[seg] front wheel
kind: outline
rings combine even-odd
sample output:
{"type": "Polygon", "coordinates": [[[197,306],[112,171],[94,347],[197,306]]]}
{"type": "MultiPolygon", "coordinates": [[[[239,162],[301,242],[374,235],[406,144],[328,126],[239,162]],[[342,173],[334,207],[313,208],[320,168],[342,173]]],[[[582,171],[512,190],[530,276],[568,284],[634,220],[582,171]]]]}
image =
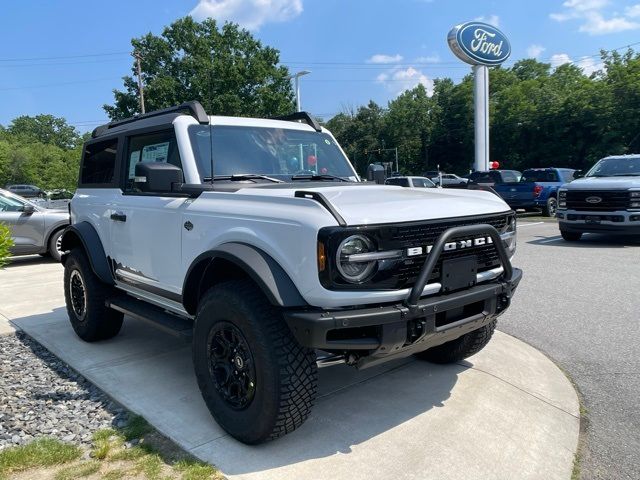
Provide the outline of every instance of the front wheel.
{"type": "Polygon", "coordinates": [[[416,354],[416,357],[434,363],[441,364],[454,363],[462,360],[479,352],[487,345],[491,338],[495,329],[497,321],[493,320],[492,322],[478,329],[464,335],[459,338],[416,354]]]}
{"type": "Polygon", "coordinates": [[[201,299],[196,316],[193,339],[193,361],[198,383],[207,407],[220,426],[238,440],[248,444],[255,444],[277,438],[296,429],[305,421],[311,410],[317,392],[317,369],[315,352],[298,344],[282,317],[281,312],[269,303],[260,290],[248,279],[222,283],[211,288],[201,299]]]}
{"type": "Polygon", "coordinates": [[[62,250],[62,236],[64,232],[63,228],[52,234],[49,240],[47,253],[51,255],[51,256],[55,261],[60,262],[63,253],[62,250]]]}
{"type": "Polygon", "coordinates": [[[542,212],[545,217],[555,217],[557,209],[557,199],[554,197],[549,197],[547,201],[545,206],[543,207],[542,212]]]}
{"type": "Polygon", "coordinates": [[[582,233],[580,232],[572,232],[564,230],[560,230],[561,235],[564,240],[567,241],[578,241],[582,238],[582,233]]]}
{"type": "Polygon", "coordinates": [[[72,250],[65,261],[64,280],[64,292],[67,311],[72,326],[76,334],[85,341],[90,342],[112,338],[119,333],[123,322],[123,313],[106,307],[105,302],[112,293],[112,287],[102,282],[94,273],[84,252],[77,248],[72,250]]]}

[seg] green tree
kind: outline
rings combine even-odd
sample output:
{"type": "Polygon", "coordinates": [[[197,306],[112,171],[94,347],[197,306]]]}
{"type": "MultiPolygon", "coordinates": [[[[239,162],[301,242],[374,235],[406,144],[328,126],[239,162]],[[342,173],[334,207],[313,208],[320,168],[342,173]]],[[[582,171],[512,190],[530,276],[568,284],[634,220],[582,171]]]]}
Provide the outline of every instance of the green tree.
{"type": "Polygon", "coordinates": [[[66,119],[47,114],[41,114],[34,116],[20,116],[14,119],[6,129],[4,136],[9,135],[19,139],[22,142],[36,142],[54,145],[62,149],[71,149],[77,147],[81,140],[81,137],[74,127],[68,124],[66,119]]]}
{"type": "MultiPolygon", "coordinates": [[[[132,40],[133,49],[140,55],[146,110],[153,110],[167,107],[191,100],[199,100],[209,114],[245,116],[271,116],[289,113],[294,110],[293,95],[287,67],[278,66],[279,53],[276,49],[264,46],[247,31],[232,23],[227,23],[220,27],[211,18],[198,23],[190,17],[185,17],[166,27],[160,36],[149,34],[132,40]]],[[[124,81],[125,91],[114,90],[115,104],[103,107],[111,119],[120,119],[139,113],[137,81],[131,76],[125,76],[124,81]]],[[[135,75],[135,64],[131,70],[135,75]]]]}

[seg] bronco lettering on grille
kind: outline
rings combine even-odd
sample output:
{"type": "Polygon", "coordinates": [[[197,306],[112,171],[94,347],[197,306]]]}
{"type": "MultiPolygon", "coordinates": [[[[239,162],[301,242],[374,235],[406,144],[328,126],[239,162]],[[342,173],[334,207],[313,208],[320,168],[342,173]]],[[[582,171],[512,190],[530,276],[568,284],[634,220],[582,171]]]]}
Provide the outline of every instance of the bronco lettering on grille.
{"type": "MultiPolygon", "coordinates": [[[[458,240],[453,242],[449,242],[444,245],[443,252],[459,250],[487,245],[493,243],[492,237],[479,237],[481,238],[458,240]]],[[[434,245],[429,245],[425,247],[412,247],[407,249],[406,252],[407,257],[422,255],[425,250],[428,255],[432,250],[434,245]]]]}

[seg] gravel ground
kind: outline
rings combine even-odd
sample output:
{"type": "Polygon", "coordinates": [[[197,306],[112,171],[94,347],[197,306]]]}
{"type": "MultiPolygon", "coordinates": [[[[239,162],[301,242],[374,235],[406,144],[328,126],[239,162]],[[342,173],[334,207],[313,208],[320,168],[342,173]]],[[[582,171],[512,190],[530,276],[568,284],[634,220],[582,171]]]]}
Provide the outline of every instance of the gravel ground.
{"type": "Polygon", "coordinates": [[[0,450],[9,446],[24,444],[37,437],[47,436],[74,443],[89,445],[93,432],[102,428],[123,427],[127,424],[128,413],[89,382],[24,333],[18,332],[14,335],[0,336],[0,450]]]}

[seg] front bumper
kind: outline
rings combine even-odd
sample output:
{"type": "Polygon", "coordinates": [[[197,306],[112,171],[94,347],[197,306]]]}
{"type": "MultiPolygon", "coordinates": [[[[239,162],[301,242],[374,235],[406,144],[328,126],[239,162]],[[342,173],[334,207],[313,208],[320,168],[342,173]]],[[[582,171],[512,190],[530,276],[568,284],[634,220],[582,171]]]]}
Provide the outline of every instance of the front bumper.
{"type": "Polygon", "coordinates": [[[452,228],[442,234],[426,261],[410,294],[404,302],[371,307],[336,310],[285,311],[284,318],[299,343],[306,347],[336,352],[358,352],[356,366],[363,368],[394,359],[404,357],[450,341],[490,323],[508,308],[513,294],[522,277],[522,270],[512,268],[498,232],[488,225],[472,225],[474,226],[452,228]],[[461,234],[490,234],[499,253],[504,273],[501,277],[491,282],[480,284],[452,293],[420,298],[426,283],[442,252],[444,244],[452,238],[457,238],[461,234]]]}
{"type": "Polygon", "coordinates": [[[558,209],[557,214],[560,230],[578,233],[606,233],[622,235],[640,235],[640,211],[625,211],[597,212],[569,210],[562,210],[558,209]]]}

